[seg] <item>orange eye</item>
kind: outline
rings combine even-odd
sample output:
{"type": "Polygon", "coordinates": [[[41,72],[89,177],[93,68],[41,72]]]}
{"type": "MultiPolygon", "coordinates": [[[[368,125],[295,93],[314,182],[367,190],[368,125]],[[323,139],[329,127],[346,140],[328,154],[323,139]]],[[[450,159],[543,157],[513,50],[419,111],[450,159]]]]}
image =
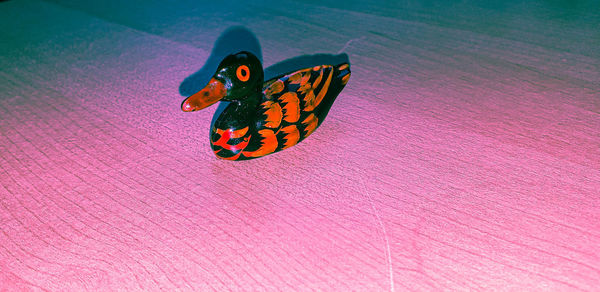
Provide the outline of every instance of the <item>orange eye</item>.
{"type": "Polygon", "coordinates": [[[236,71],[236,75],[238,79],[244,82],[249,80],[250,74],[249,69],[246,65],[242,65],[238,67],[236,71]]]}

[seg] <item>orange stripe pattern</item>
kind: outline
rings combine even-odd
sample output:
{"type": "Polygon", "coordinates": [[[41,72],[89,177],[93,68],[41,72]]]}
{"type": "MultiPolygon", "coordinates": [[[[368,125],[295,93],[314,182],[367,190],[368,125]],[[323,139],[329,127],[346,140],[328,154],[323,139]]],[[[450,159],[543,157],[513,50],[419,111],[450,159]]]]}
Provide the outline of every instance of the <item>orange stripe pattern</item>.
{"type": "Polygon", "coordinates": [[[300,107],[299,100],[295,92],[287,92],[279,97],[279,101],[283,104],[284,116],[284,120],[289,123],[293,123],[297,122],[300,116],[300,107]]]}
{"type": "Polygon", "coordinates": [[[281,107],[278,103],[271,101],[267,101],[262,104],[262,105],[265,110],[264,114],[266,115],[265,122],[266,120],[265,126],[269,128],[275,128],[279,127],[280,124],[283,116],[281,107]]]}

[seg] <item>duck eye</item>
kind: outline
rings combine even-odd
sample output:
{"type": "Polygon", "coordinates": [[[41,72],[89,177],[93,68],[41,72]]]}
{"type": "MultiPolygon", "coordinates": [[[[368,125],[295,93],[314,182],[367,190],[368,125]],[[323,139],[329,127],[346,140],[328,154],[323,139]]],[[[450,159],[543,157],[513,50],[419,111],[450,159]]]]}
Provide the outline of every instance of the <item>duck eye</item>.
{"type": "Polygon", "coordinates": [[[237,68],[236,73],[237,78],[242,81],[245,82],[249,80],[250,74],[248,66],[244,65],[242,65],[237,68]]]}

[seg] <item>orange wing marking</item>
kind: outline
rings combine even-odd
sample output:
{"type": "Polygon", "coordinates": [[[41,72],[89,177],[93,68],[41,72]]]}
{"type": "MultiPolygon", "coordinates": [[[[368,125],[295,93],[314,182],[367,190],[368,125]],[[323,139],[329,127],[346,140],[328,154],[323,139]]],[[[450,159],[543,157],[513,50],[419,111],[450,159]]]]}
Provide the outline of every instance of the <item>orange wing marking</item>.
{"type": "Polygon", "coordinates": [[[333,70],[330,70],[330,72],[321,90],[317,96],[314,104],[315,107],[318,106],[323,99],[327,92],[332,78],[333,72],[333,70]]]}
{"type": "Polygon", "coordinates": [[[344,72],[343,71],[349,68],[349,64],[346,63],[341,65],[336,69],[339,71],[340,71],[341,77],[341,85],[346,85],[350,77],[350,71],[344,72]]]}
{"type": "Polygon", "coordinates": [[[301,110],[309,112],[313,110],[315,108],[308,105],[311,105],[315,98],[314,91],[311,87],[309,90],[303,92],[306,92],[304,98],[303,98],[305,105],[305,107],[301,110]]]}
{"type": "Polygon", "coordinates": [[[277,80],[271,84],[264,90],[264,94],[268,96],[270,96],[281,92],[284,88],[285,87],[283,81],[279,80],[277,80]]]}
{"type": "Polygon", "coordinates": [[[281,149],[285,149],[297,144],[300,138],[300,134],[298,129],[295,125],[291,125],[281,129],[282,132],[286,134],[283,138],[287,140],[284,143],[284,147],[281,149]]]}
{"type": "MultiPolygon", "coordinates": [[[[316,89],[322,80],[323,76],[324,70],[320,70],[319,72],[319,76],[317,78],[313,83],[312,88],[315,89],[316,89]]],[[[317,68],[316,66],[315,68],[317,68]]]]}
{"type": "Polygon", "coordinates": [[[300,114],[299,100],[295,92],[287,92],[278,98],[284,104],[283,109],[285,113],[283,118],[286,122],[293,123],[298,121],[300,114]]]}
{"type": "Polygon", "coordinates": [[[255,151],[243,151],[242,154],[247,157],[260,157],[272,153],[277,149],[278,145],[277,138],[273,130],[268,129],[264,129],[257,132],[262,136],[261,147],[255,151]]]}
{"type": "MultiPolygon", "coordinates": [[[[305,111],[311,111],[315,109],[320,103],[323,99],[327,92],[332,78],[333,72],[333,70],[331,70],[328,75],[327,79],[323,85],[317,96],[314,96],[314,92],[309,98],[309,95],[306,96],[304,100],[305,100],[305,111]]],[[[319,85],[317,84],[320,83],[323,71],[321,71],[321,74],[315,83],[314,89],[315,88],[319,85]]]]}
{"type": "MultiPolygon", "coordinates": [[[[315,81],[311,83],[309,82],[302,84],[298,90],[300,93],[305,94],[304,100],[306,101],[314,98],[314,90],[320,83],[322,79],[323,74],[323,70],[321,70],[320,72],[319,70],[319,75],[315,81]]],[[[310,74],[307,75],[310,76],[310,74]]]]}
{"type": "Polygon", "coordinates": [[[307,118],[302,121],[302,124],[306,125],[304,131],[306,132],[305,137],[308,136],[313,133],[316,128],[318,124],[318,119],[315,115],[311,113],[307,118]]]}
{"type": "Polygon", "coordinates": [[[341,83],[342,85],[346,85],[349,79],[351,74],[349,73],[345,75],[341,78],[341,83]]]}
{"type": "Polygon", "coordinates": [[[280,124],[283,116],[281,107],[278,103],[271,101],[265,101],[262,105],[265,110],[264,114],[266,115],[266,120],[265,118],[266,123],[265,126],[269,128],[275,128],[279,127],[280,124]]]}
{"type": "MultiPolygon", "coordinates": [[[[304,94],[305,108],[304,106],[303,111],[311,111],[315,108],[310,106],[315,98],[315,94],[314,91],[320,83],[322,79],[323,74],[323,70],[321,70],[320,72],[319,70],[319,75],[313,83],[308,82],[300,86],[301,87],[297,90],[302,94],[304,94]]],[[[313,68],[314,71],[318,70],[318,66],[313,68]]]]}
{"type": "Polygon", "coordinates": [[[306,84],[309,80],[311,76],[310,71],[312,69],[303,69],[289,76],[288,79],[291,84],[300,84],[300,86],[302,86],[306,84]]]}

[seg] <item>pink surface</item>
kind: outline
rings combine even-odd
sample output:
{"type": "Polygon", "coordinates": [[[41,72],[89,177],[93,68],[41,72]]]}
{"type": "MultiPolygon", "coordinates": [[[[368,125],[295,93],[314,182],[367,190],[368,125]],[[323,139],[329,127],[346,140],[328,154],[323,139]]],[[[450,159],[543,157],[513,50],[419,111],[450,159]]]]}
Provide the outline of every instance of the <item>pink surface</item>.
{"type": "Polygon", "coordinates": [[[200,8],[189,2],[173,8],[144,3],[107,2],[98,7],[64,1],[31,1],[0,2],[1,39],[9,41],[0,50],[0,290],[466,290],[593,290],[600,286],[600,91],[600,61],[593,29],[580,23],[560,22],[545,14],[544,5],[517,6],[501,10],[457,5],[460,16],[438,14],[436,8],[418,7],[400,12],[384,5],[360,13],[354,6],[307,5],[294,2],[257,6],[218,5],[200,8]],[[353,75],[323,124],[308,140],[283,152],[248,162],[217,161],[209,149],[207,133],[214,108],[191,114],[180,112],[179,83],[202,66],[216,38],[225,28],[239,23],[253,30],[262,43],[265,65],[306,53],[346,51],[352,63],[353,75]],[[502,24],[486,30],[486,18],[502,24]],[[543,14],[537,18],[521,11],[528,10],[543,14]]]}

